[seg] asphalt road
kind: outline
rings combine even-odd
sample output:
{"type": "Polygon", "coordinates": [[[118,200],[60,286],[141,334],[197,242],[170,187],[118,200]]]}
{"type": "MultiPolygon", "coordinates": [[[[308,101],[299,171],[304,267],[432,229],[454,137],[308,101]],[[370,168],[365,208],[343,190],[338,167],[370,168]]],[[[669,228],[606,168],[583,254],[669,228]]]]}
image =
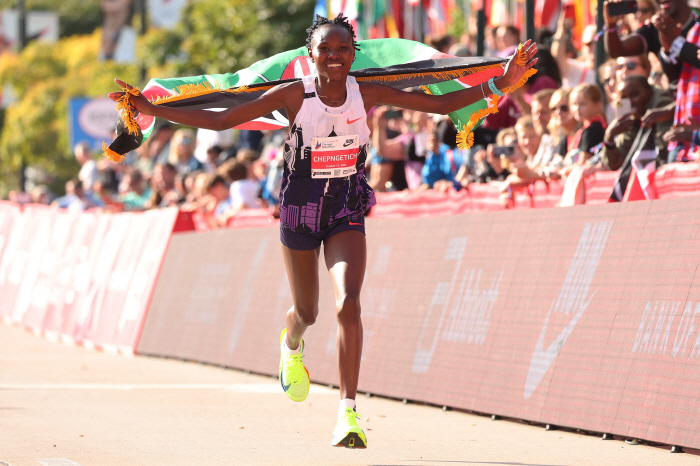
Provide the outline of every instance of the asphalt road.
{"type": "Polygon", "coordinates": [[[541,427],[510,421],[492,421],[486,417],[362,395],[357,402],[370,448],[362,451],[330,447],[339,396],[337,390],[314,385],[305,403],[294,403],[285,396],[275,379],[194,363],[154,358],[118,356],[47,341],[20,328],[0,324],[0,465],[22,466],[203,465],[502,465],[533,466],[584,465],[700,465],[700,457],[696,453],[672,454],[667,449],[645,445],[631,446],[622,441],[601,441],[598,437],[565,431],[546,431],[541,427]]]}

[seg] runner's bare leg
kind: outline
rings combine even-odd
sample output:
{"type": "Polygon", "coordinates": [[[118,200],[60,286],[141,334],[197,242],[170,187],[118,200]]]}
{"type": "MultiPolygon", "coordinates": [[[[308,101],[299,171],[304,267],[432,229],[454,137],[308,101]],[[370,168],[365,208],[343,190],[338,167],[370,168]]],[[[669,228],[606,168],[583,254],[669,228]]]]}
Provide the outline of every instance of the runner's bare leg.
{"type": "Polygon", "coordinates": [[[287,333],[286,338],[287,347],[293,350],[297,349],[305,330],[314,323],[318,314],[319,284],[318,263],[320,252],[320,247],[309,251],[296,251],[281,245],[293,300],[293,305],[287,313],[286,320],[287,333]]]}
{"type": "Polygon", "coordinates": [[[350,230],[338,233],[332,236],[325,241],[324,253],[326,265],[330,273],[334,286],[338,324],[337,345],[341,399],[349,398],[355,400],[358,383],[363,340],[363,331],[361,319],[360,293],[365,273],[366,263],[366,242],[364,234],[358,231],[350,230]]]}

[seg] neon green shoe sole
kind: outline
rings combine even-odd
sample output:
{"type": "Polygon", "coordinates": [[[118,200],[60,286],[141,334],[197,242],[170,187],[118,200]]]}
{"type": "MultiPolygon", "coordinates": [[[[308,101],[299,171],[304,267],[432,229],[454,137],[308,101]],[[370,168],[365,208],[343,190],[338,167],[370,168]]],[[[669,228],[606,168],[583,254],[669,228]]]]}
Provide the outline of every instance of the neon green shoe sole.
{"type": "Polygon", "coordinates": [[[365,435],[361,428],[357,425],[357,419],[360,416],[351,408],[346,408],[346,411],[339,418],[335,429],[333,433],[332,446],[341,447],[362,449],[367,448],[367,440],[365,435]]]}
{"type": "Polygon", "coordinates": [[[309,373],[302,362],[304,346],[303,338],[300,344],[300,349],[299,354],[287,354],[284,349],[284,342],[286,335],[286,328],[281,332],[280,341],[280,348],[281,354],[279,374],[280,381],[282,388],[289,398],[296,402],[301,402],[305,400],[309,392],[310,380],[309,373]]]}

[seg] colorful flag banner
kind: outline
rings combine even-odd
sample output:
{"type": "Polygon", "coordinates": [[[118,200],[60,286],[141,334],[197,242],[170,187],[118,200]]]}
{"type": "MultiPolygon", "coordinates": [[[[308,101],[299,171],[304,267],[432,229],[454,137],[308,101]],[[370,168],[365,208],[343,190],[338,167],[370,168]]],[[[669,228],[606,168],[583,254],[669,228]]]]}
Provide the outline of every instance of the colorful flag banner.
{"type": "MultiPolygon", "coordinates": [[[[399,39],[377,39],[357,42],[360,47],[350,73],[360,82],[375,82],[401,89],[411,87],[445,84],[429,90],[434,93],[447,93],[482,82],[493,76],[501,75],[505,58],[453,57],[442,53],[422,43],[399,39]],[[461,81],[450,84],[455,78],[461,81]]],[[[157,105],[215,110],[223,110],[255,99],[274,86],[310,75],[315,75],[316,71],[305,46],[260,61],[245,69],[234,73],[165,79],[152,79],[141,92],[157,105]]],[[[120,156],[138,147],[152,132],[155,121],[154,117],[146,115],[131,115],[127,93],[117,107],[122,113],[117,128],[118,136],[104,153],[119,160],[120,156]]],[[[281,109],[237,127],[241,129],[277,129],[289,126],[285,111],[281,109]]],[[[454,123],[469,121],[468,115],[485,107],[485,103],[478,103],[460,112],[460,116],[452,115],[454,123]]]]}

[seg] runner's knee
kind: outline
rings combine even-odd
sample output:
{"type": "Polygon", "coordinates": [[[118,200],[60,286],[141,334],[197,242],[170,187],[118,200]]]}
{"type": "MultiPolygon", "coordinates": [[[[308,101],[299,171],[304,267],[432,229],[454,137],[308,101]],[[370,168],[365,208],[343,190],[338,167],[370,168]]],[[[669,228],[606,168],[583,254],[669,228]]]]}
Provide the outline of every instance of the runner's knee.
{"type": "Polygon", "coordinates": [[[318,307],[311,306],[309,307],[294,305],[294,313],[298,321],[306,326],[310,326],[314,324],[316,320],[318,313],[318,307]]]}
{"type": "Polygon", "coordinates": [[[336,302],[337,310],[337,316],[339,321],[346,319],[359,319],[361,312],[360,298],[359,295],[349,294],[345,294],[336,302]]]}

